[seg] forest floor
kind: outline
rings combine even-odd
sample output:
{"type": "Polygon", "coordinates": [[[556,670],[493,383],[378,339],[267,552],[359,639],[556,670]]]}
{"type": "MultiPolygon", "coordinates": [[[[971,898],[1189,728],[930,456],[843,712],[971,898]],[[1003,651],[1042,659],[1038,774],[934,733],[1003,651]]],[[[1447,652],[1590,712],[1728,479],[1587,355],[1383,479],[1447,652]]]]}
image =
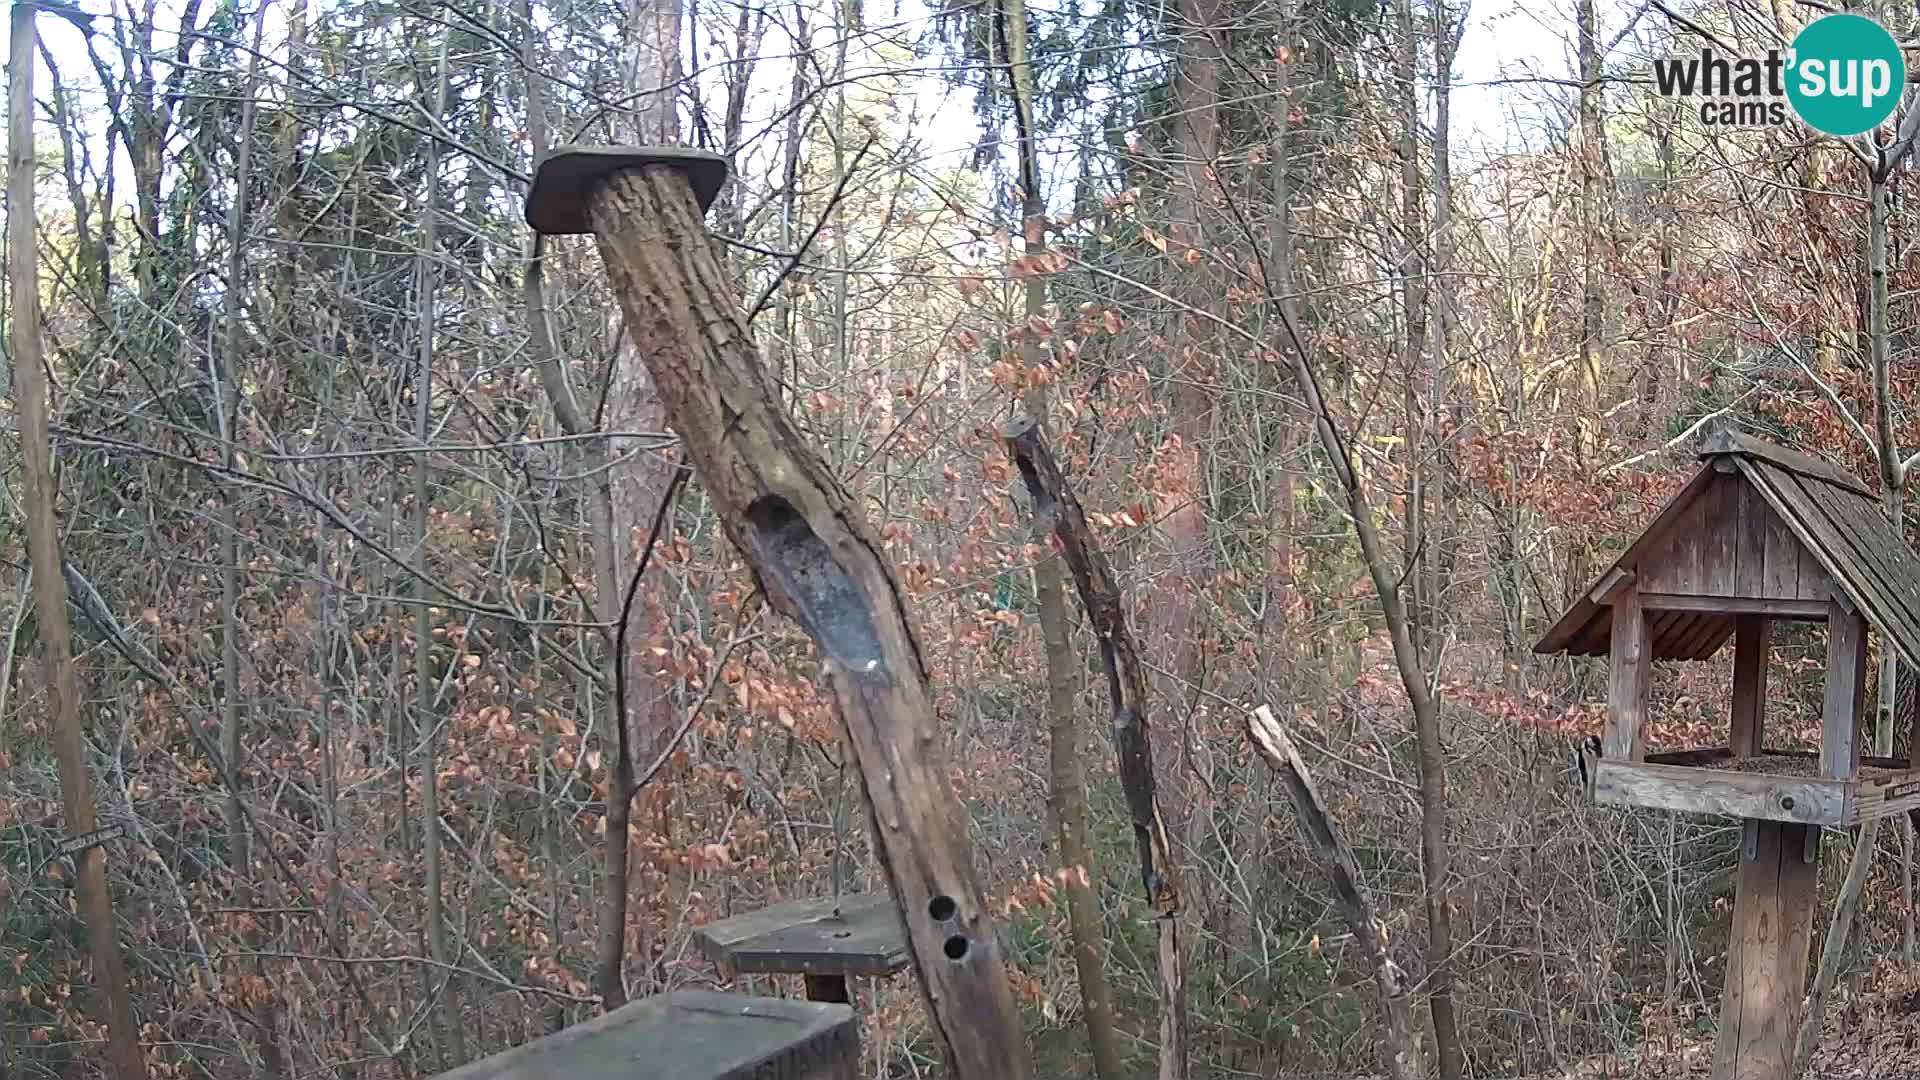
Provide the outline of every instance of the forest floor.
{"type": "MultiPolygon", "coordinates": [[[[1807,1072],[1807,1080],[1920,1080],[1920,989],[1902,988],[1865,993],[1829,1010],[1824,1035],[1807,1072]]],[[[1592,1059],[1559,1074],[1552,1080],[1692,1080],[1710,1075],[1714,1040],[1711,1036],[1661,1044],[1646,1044],[1635,1059],[1616,1056],[1592,1059]]]]}

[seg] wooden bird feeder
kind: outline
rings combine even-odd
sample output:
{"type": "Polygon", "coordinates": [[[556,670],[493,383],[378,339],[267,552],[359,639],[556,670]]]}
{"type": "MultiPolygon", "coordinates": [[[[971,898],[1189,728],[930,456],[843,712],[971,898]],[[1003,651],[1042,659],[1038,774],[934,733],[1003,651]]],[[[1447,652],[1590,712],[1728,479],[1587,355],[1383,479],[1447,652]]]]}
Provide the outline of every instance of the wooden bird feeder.
{"type": "Polygon", "coordinates": [[[440,1075],[437,1080],[676,1080],[854,1080],[859,1051],[859,1020],[848,1006],[783,999],[687,990],[646,998],[557,1033],[440,1075]]]}
{"type": "Polygon", "coordinates": [[[1827,462],[1727,430],[1709,437],[1700,453],[1704,465],[1623,554],[1534,646],[1537,653],[1610,657],[1610,692],[1603,751],[1592,781],[1597,803],[1739,817],[1744,821],[1743,850],[1714,1079],[1785,1080],[1804,991],[1821,827],[1843,827],[1920,808],[1920,740],[1911,739],[1908,759],[1862,757],[1860,741],[1869,626],[1909,665],[1920,666],[1920,564],[1862,482],[1827,462]],[[1647,752],[1649,667],[1654,660],[1704,660],[1731,640],[1735,648],[1729,745],[1647,752]],[[1828,640],[1822,732],[1819,753],[1768,749],[1765,738],[1766,668],[1771,625],[1780,620],[1826,623],[1828,640]]]}
{"type": "Polygon", "coordinates": [[[906,968],[911,960],[898,913],[887,895],[853,894],[839,898],[784,903],[695,928],[694,937],[709,961],[734,974],[797,974],[803,976],[807,1000],[849,1004],[848,977],[888,977],[906,968]]]}

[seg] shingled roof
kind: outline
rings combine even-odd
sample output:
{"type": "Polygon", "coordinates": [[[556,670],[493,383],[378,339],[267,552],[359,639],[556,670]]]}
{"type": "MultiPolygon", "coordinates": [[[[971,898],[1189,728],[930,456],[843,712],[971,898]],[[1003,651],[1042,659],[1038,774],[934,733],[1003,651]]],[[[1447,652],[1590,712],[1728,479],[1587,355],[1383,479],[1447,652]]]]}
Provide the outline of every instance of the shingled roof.
{"type": "MultiPolygon", "coordinates": [[[[1755,493],[1798,542],[1802,580],[1816,564],[1828,589],[1837,592],[1880,632],[1883,642],[1911,666],[1920,668],[1920,560],[1883,514],[1877,497],[1862,481],[1830,463],[1733,431],[1721,431],[1709,437],[1701,447],[1702,468],[1635,540],[1534,646],[1536,654],[1608,655],[1613,607],[1604,601],[1607,589],[1626,575],[1646,571],[1641,564],[1671,548],[1689,523],[1711,522],[1722,507],[1703,504],[1711,491],[1721,500],[1745,501],[1755,493]],[[1723,474],[1744,478],[1745,493],[1718,481],[1723,474]]],[[[1704,659],[1714,654],[1734,631],[1734,615],[1713,611],[1666,610],[1649,613],[1649,637],[1656,659],[1704,659]]]]}

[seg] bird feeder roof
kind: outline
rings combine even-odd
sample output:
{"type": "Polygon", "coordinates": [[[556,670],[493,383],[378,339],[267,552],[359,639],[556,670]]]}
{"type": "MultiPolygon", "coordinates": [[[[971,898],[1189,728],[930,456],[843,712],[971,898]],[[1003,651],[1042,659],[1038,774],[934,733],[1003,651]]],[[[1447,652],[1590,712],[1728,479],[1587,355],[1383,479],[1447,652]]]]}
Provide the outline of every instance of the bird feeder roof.
{"type": "Polygon", "coordinates": [[[1611,652],[1612,594],[1623,581],[1634,581],[1640,590],[1666,594],[1660,611],[1649,611],[1649,637],[1654,659],[1705,659],[1717,652],[1733,633],[1736,612],[1815,620],[1824,618],[1823,605],[1830,597],[1864,616],[1905,663],[1920,669],[1920,560],[1883,513],[1876,496],[1861,480],[1828,462],[1727,429],[1709,436],[1699,451],[1702,468],[1622,554],[1534,645],[1535,653],[1598,656],[1611,652]]]}

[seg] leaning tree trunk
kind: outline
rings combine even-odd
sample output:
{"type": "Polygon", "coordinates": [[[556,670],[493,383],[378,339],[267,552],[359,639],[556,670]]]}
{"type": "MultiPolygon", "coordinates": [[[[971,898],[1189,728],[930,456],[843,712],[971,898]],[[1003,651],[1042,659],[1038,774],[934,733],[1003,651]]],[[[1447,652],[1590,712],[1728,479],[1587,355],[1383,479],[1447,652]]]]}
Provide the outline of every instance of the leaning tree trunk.
{"type": "MultiPolygon", "coordinates": [[[[1094,1073],[1099,1080],[1118,1080],[1124,1074],[1103,959],[1103,924],[1089,875],[1094,867],[1088,836],[1086,786],[1074,680],[1076,667],[1071,650],[1071,627],[1064,592],[1064,577],[1059,559],[1039,559],[1033,571],[1047,670],[1051,797],[1062,867],[1069,872],[1064,885],[1072,956],[1081,992],[1094,1073]]],[[[1045,204],[1040,187],[1033,77],[1027,54],[1027,0],[1006,0],[1006,50],[1018,132],[1026,278],[1024,293],[1027,327],[1020,330],[1022,363],[1034,371],[1044,365],[1031,324],[1045,318],[1047,274],[1041,264],[1046,257],[1045,204]]],[[[1044,419],[1047,409],[1047,384],[1040,383],[1027,393],[1022,405],[1027,414],[1044,419]]]]}
{"type": "Polygon", "coordinates": [[[671,165],[648,162],[600,178],[584,207],[639,356],[645,360],[688,460],[697,467],[723,529],[747,561],[770,604],[808,630],[824,663],[866,791],[874,850],[899,906],[928,1018],[953,1075],[962,1080],[1021,1080],[1028,1058],[992,915],[973,866],[964,813],[948,777],[919,638],[879,539],[853,495],[832,474],[777,401],[734,293],[704,227],[687,175],[671,165]]]}
{"type": "MultiPolygon", "coordinates": [[[[85,734],[68,616],[66,578],[62,571],[50,437],[49,403],[42,350],[36,227],[32,88],[36,48],[35,7],[21,2],[12,8],[9,74],[9,160],[7,229],[12,371],[23,483],[23,504],[40,642],[62,795],[64,824],[70,836],[91,833],[97,824],[85,754],[85,734]]],[[[109,1059],[116,1080],[143,1080],[148,1075],[135,1027],[106,872],[106,848],[96,843],[76,853],[78,899],[93,960],[93,979],[106,1003],[109,1059]]]]}

